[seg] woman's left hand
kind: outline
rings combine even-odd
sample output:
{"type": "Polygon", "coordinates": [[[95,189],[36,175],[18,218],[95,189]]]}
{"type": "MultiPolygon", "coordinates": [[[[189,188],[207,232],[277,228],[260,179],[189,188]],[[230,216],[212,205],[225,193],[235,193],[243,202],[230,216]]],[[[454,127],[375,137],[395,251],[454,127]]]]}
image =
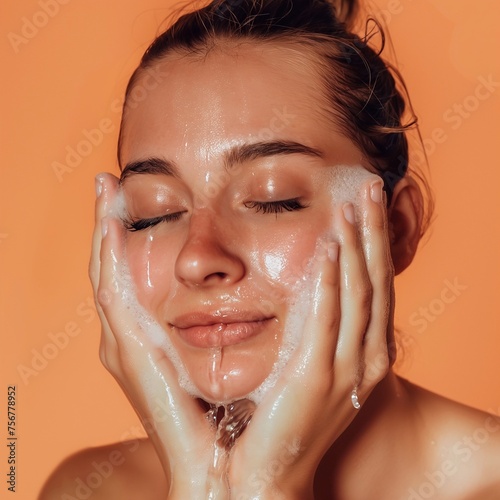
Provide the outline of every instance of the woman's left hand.
{"type": "Polygon", "coordinates": [[[231,497],[239,500],[276,498],[299,499],[313,498],[313,483],[316,470],[324,455],[355,417],[358,412],[350,398],[355,388],[361,406],[380,380],[386,376],[391,364],[390,347],[393,341],[394,274],[388,239],[387,218],[381,181],[373,181],[364,187],[362,220],[355,224],[353,204],[345,204],[335,212],[340,243],[329,242],[328,258],[314,260],[316,269],[311,309],[306,321],[300,345],[273,389],[267,393],[255,412],[249,425],[232,450],[229,474],[231,497]]]}

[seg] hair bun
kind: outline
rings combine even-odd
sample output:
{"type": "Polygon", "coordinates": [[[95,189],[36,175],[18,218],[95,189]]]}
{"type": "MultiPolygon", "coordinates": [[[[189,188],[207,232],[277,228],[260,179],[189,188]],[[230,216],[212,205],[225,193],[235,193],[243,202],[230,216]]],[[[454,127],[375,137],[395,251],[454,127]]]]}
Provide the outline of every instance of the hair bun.
{"type": "Polygon", "coordinates": [[[335,15],[336,19],[342,23],[350,30],[354,27],[359,10],[359,0],[324,0],[324,2],[328,4],[333,8],[335,15]]]}

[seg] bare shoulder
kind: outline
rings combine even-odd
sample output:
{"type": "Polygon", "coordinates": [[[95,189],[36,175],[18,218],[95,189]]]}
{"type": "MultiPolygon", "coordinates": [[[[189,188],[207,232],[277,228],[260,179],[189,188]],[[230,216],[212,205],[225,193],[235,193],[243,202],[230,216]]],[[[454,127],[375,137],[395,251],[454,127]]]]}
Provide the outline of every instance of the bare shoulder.
{"type": "Polygon", "coordinates": [[[75,500],[81,498],[130,500],[138,498],[149,500],[163,499],[167,490],[167,485],[162,468],[152,445],[148,439],[141,439],[132,441],[85,449],[70,456],[60,464],[47,480],[39,496],[39,500],[75,500]]]}
{"type": "Polygon", "coordinates": [[[456,402],[404,381],[415,403],[415,411],[420,421],[427,443],[425,447],[429,452],[428,467],[420,481],[414,487],[414,499],[431,498],[425,495],[439,493],[441,498],[449,498],[469,500],[479,499],[486,500],[500,497],[500,417],[456,402]]]}

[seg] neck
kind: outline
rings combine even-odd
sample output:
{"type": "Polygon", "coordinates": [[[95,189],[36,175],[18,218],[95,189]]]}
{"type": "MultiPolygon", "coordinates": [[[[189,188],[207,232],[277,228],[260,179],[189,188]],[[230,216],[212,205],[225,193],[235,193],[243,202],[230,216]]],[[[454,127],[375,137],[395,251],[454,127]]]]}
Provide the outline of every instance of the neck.
{"type": "Polygon", "coordinates": [[[411,397],[408,383],[400,379],[391,371],[374,389],[354,420],[338,440],[333,445],[323,459],[317,472],[316,481],[317,492],[335,491],[334,498],[367,498],[366,491],[374,493],[375,484],[380,484],[380,474],[386,474],[388,478],[393,477],[394,463],[403,466],[403,461],[414,455],[409,450],[417,451],[418,447],[414,407],[411,397]],[[344,493],[349,492],[349,496],[344,493]]]}

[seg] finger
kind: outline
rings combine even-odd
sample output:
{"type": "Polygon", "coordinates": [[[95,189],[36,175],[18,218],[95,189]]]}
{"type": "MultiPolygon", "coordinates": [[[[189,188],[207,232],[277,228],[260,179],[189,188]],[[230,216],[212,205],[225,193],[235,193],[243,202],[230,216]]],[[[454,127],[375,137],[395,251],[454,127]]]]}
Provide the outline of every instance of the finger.
{"type": "Polygon", "coordinates": [[[89,266],[89,274],[95,295],[98,285],[100,261],[100,250],[102,235],[101,221],[103,217],[107,215],[111,204],[118,189],[118,179],[110,174],[102,173],[97,175],[95,180],[96,186],[95,219],[94,229],[92,237],[92,248],[89,266]]]}
{"type": "Polygon", "coordinates": [[[101,221],[102,236],[99,256],[100,262],[99,284],[97,290],[97,300],[104,313],[110,327],[113,332],[124,332],[130,330],[135,321],[133,315],[124,302],[123,295],[125,291],[124,272],[124,251],[123,247],[125,238],[123,225],[116,218],[105,216],[101,221]]]}
{"type": "Polygon", "coordinates": [[[337,242],[332,241],[327,244],[327,252],[323,259],[316,255],[313,264],[313,273],[314,279],[313,288],[306,301],[311,300],[309,311],[304,325],[301,346],[299,353],[300,358],[316,370],[332,370],[339,330],[340,314],[340,288],[339,265],[338,261],[339,247],[337,242]]]}
{"type": "Polygon", "coordinates": [[[124,246],[126,230],[117,218],[110,216],[104,216],[100,222],[101,234],[99,260],[100,264],[99,271],[98,286],[96,292],[96,300],[98,304],[98,310],[102,325],[102,332],[100,352],[106,367],[119,379],[122,371],[147,370],[145,366],[138,367],[139,364],[144,363],[147,353],[137,355],[133,354],[143,342],[143,328],[131,307],[130,301],[126,298],[132,291],[128,282],[125,277],[124,246]]]}
{"type": "Polygon", "coordinates": [[[96,176],[95,224],[92,239],[92,248],[89,266],[89,276],[92,284],[97,311],[102,325],[100,347],[99,351],[101,360],[105,366],[109,368],[112,364],[116,365],[116,346],[116,342],[113,337],[107,320],[97,297],[101,264],[101,255],[102,229],[101,220],[107,213],[117,190],[118,183],[118,179],[112,175],[103,173],[96,176]]]}
{"type": "Polygon", "coordinates": [[[104,178],[102,174],[98,174],[95,179],[96,196],[95,205],[95,215],[94,228],[92,236],[92,240],[91,253],[89,265],[89,275],[92,285],[94,293],[94,297],[95,299],[98,284],[99,268],[100,262],[99,258],[101,239],[101,220],[103,216],[104,192],[104,178]]]}
{"type": "Polygon", "coordinates": [[[340,305],[341,315],[336,357],[336,362],[339,367],[339,372],[350,376],[352,385],[356,385],[363,367],[362,362],[363,341],[371,313],[372,289],[367,270],[362,245],[358,233],[354,206],[350,203],[345,203],[342,207],[338,207],[335,213],[340,244],[340,305]]]}
{"type": "Polygon", "coordinates": [[[366,368],[365,379],[372,385],[386,375],[389,365],[389,353],[388,342],[392,342],[393,330],[394,294],[394,271],[390,251],[387,217],[382,189],[382,181],[379,180],[365,186],[364,193],[363,247],[365,253],[368,272],[373,290],[370,320],[365,337],[365,348],[364,352],[366,368]]]}
{"type": "Polygon", "coordinates": [[[97,287],[95,293],[97,308],[102,327],[101,333],[100,354],[101,359],[106,368],[115,376],[120,372],[120,352],[118,339],[114,332],[121,331],[116,329],[120,327],[114,323],[113,318],[117,307],[121,310],[122,306],[119,302],[119,281],[118,270],[120,254],[120,246],[115,244],[116,221],[108,217],[104,217],[99,224],[101,231],[101,238],[99,242],[99,263],[98,270],[99,274],[97,287]]]}

